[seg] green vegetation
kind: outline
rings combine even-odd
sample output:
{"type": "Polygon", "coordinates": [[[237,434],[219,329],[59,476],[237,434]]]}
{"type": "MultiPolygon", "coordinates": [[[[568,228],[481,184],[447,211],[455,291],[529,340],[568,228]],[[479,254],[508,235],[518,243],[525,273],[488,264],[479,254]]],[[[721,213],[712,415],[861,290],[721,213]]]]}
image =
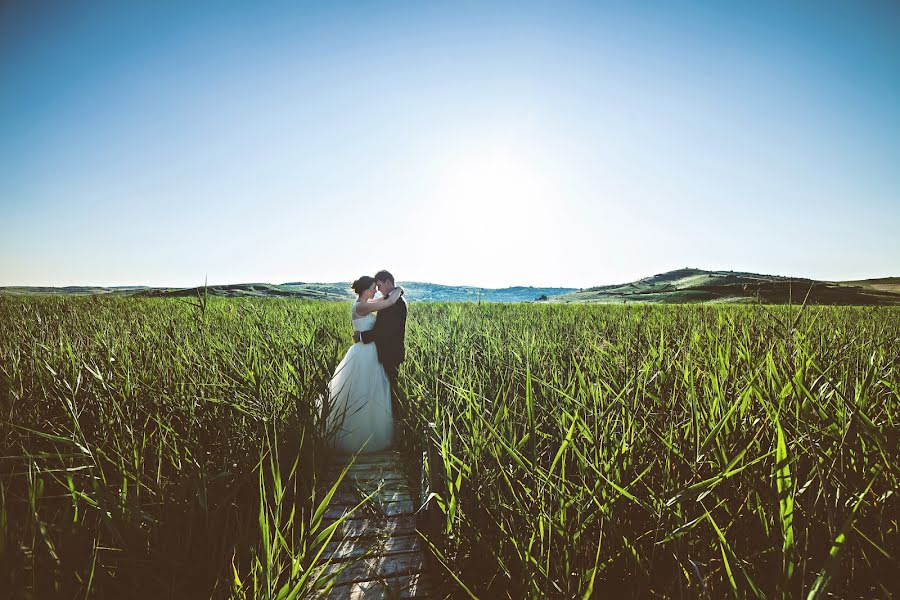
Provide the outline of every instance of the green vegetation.
{"type": "MultiPolygon", "coordinates": [[[[891,307],[627,306],[414,303],[411,307],[401,385],[408,395],[409,419],[401,424],[404,445],[436,457],[429,465],[437,524],[429,533],[447,591],[484,598],[695,597],[891,597],[900,550],[898,465],[900,461],[900,309],[891,307]]],[[[317,586],[317,554],[330,533],[317,516],[325,500],[315,480],[328,456],[312,408],[350,340],[347,304],[273,299],[178,299],[17,297],[0,297],[0,588],[70,596],[89,588],[93,596],[122,595],[140,587],[153,597],[277,597],[280,590],[302,596],[317,586]]]]}
{"type": "Polygon", "coordinates": [[[601,286],[564,294],[551,299],[551,301],[569,303],[740,303],[801,304],[805,300],[810,304],[845,305],[900,305],[900,289],[893,278],[847,282],[833,282],[731,271],[709,271],[687,268],[656,275],[625,284],[601,286]]]}
{"type": "Polygon", "coordinates": [[[445,483],[439,501],[445,512],[443,558],[479,597],[581,597],[591,587],[610,597],[684,597],[709,593],[711,597],[798,597],[829,586],[840,597],[881,597],[898,563],[898,411],[900,407],[900,310],[893,308],[698,306],[484,306],[475,311],[447,305],[422,307],[416,314],[418,348],[406,375],[428,420],[435,421],[445,483]]]}
{"type": "Polygon", "coordinates": [[[263,300],[227,300],[201,296],[193,301],[92,296],[72,298],[0,296],[0,588],[15,597],[135,597],[170,597],[299,598],[330,583],[314,569],[338,525],[324,526],[322,516],[330,492],[315,482],[326,456],[311,400],[321,394],[350,337],[345,307],[329,303],[263,300]]]}
{"type": "MultiPolygon", "coordinates": [[[[900,277],[834,282],[730,271],[710,271],[686,268],[651,276],[629,283],[594,287],[586,289],[525,287],[521,286],[495,289],[466,286],[454,286],[417,282],[401,282],[409,300],[431,302],[525,302],[544,301],[568,303],[738,303],[801,304],[804,299],[810,304],[845,305],[900,305],[900,277]]],[[[113,288],[81,287],[56,288],[0,287],[0,294],[116,295],[154,297],[193,297],[202,291],[214,296],[233,297],[288,297],[301,299],[344,300],[354,299],[349,282],[327,283],[294,282],[277,285],[262,283],[250,283],[190,288],[150,288],[138,286],[113,288]]]]}
{"type": "Polygon", "coordinates": [[[838,282],[842,285],[866,288],[881,291],[900,293],[900,277],[886,277],[884,278],[838,282]]]}
{"type": "MultiPolygon", "coordinates": [[[[263,283],[249,283],[188,288],[150,288],[141,286],[120,288],[80,287],[52,288],[48,287],[0,287],[0,294],[21,295],[47,294],[68,295],[108,295],[154,297],[192,297],[204,292],[214,296],[233,297],[290,297],[300,299],[351,300],[356,298],[350,288],[350,282],[325,283],[292,282],[278,285],[263,283]]],[[[451,286],[429,283],[400,281],[410,299],[431,302],[452,301],[531,302],[543,296],[552,296],[575,292],[576,288],[539,288],[521,286],[495,289],[466,286],[451,286]]]]}

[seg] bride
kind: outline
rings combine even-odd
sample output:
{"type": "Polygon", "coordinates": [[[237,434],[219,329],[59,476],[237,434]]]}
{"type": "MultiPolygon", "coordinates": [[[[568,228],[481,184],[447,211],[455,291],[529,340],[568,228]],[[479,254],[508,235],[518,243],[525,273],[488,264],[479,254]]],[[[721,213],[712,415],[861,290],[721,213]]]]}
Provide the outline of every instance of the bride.
{"type": "MultiPolygon", "coordinates": [[[[337,367],[329,385],[329,408],[326,415],[326,429],[329,434],[334,434],[334,446],[339,450],[350,454],[358,452],[368,453],[383,450],[391,445],[393,432],[390,383],[382,365],[379,361],[375,343],[356,342],[350,348],[337,367]]],[[[353,283],[352,288],[358,296],[351,309],[351,320],[354,330],[359,332],[371,330],[375,324],[376,318],[375,311],[394,305],[403,291],[398,287],[385,299],[373,300],[376,289],[375,278],[364,275],[353,283]]]]}

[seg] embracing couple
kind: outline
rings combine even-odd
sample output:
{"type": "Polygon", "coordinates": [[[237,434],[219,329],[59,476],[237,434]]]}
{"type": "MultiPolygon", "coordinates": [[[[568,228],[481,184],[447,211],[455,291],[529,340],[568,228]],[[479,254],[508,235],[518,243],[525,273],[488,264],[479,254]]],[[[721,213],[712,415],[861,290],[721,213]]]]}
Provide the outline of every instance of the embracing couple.
{"type": "Polygon", "coordinates": [[[393,274],[383,270],[372,276],[359,277],[351,286],[358,297],[351,307],[351,321],[354,331],[354,342],[337,367],[329,385],[329,398],[326,425],[329,433],[333,433],[335,449],[348,453],[381,451],[392,445],[394,417],[399,411],[397,379],[400,364],[405,358],[404,342],[407,307],[402,288],[395,286],[393,274]],[[375,300],[376,289],[382,296],[375,300]]]}

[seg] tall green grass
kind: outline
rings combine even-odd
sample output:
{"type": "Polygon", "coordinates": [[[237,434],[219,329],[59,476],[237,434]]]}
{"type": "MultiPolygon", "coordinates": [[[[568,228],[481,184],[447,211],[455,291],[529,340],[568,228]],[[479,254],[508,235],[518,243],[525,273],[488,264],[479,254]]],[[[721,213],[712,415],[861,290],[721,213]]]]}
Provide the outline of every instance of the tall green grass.
{"type": "MultiPolygon", "coordinates": [[[[412,303],[407,327],[408,358],[400,374],[410,416],[400,435],[403,447],[429,452],[430,503],[438,516],[429,535],[448,594],[481,598],[726,597],[891,597],[898,564],[898,502],[900,310],[892,308],[717,306],[582,306],[412,303]]],[[[332,485],[322,486],[321,471],[329,457],[314,404],[351,339],[347,305],[279,300],[68,298],[0,297],[0,588],[19,596],[120,597],[142,589],[148,597],[304,597],[330,584],[319,568],[335,528],[321,519],[332,485]]]]}
{"type": "Polygon", "coordinates": [[[329,582],[316,574],[335,526],[325,527],[320,516],[330,496],[317,479],[329,456],[312,399],[325,392],[328,377],[348,345],[349,325],[337,306],[300,302],[228,301],[202,297],[196,302],[102,298],[0,298],[0,588],[17,597],[256,597],[288,598],[305,596],[329,582]]]}
{"type": "Polygon", "coordinates": [[[900,311],[889,308],[690,306],[595,306],[417,305],[410,327],[415,346],[403,374],[421,425],[432,422],[434,501],[444,518],[432,536],[449,587],[484,598],[667,597],[891,597],[897,588],[900,505],[898,499],[900,380],[900,311]]]}

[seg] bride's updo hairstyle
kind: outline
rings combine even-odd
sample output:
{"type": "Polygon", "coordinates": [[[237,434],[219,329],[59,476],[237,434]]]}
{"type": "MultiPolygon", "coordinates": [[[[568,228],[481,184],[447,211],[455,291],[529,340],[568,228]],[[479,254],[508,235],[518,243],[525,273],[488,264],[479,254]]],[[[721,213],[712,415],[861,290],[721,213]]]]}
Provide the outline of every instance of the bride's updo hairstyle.
{"type": "Polygon", "coordinates": [[[368,276],[363,276],[358,279],[354,281],[351,287],[358,295],[369,288],[375,281],[374,277],[368,276]]]}

